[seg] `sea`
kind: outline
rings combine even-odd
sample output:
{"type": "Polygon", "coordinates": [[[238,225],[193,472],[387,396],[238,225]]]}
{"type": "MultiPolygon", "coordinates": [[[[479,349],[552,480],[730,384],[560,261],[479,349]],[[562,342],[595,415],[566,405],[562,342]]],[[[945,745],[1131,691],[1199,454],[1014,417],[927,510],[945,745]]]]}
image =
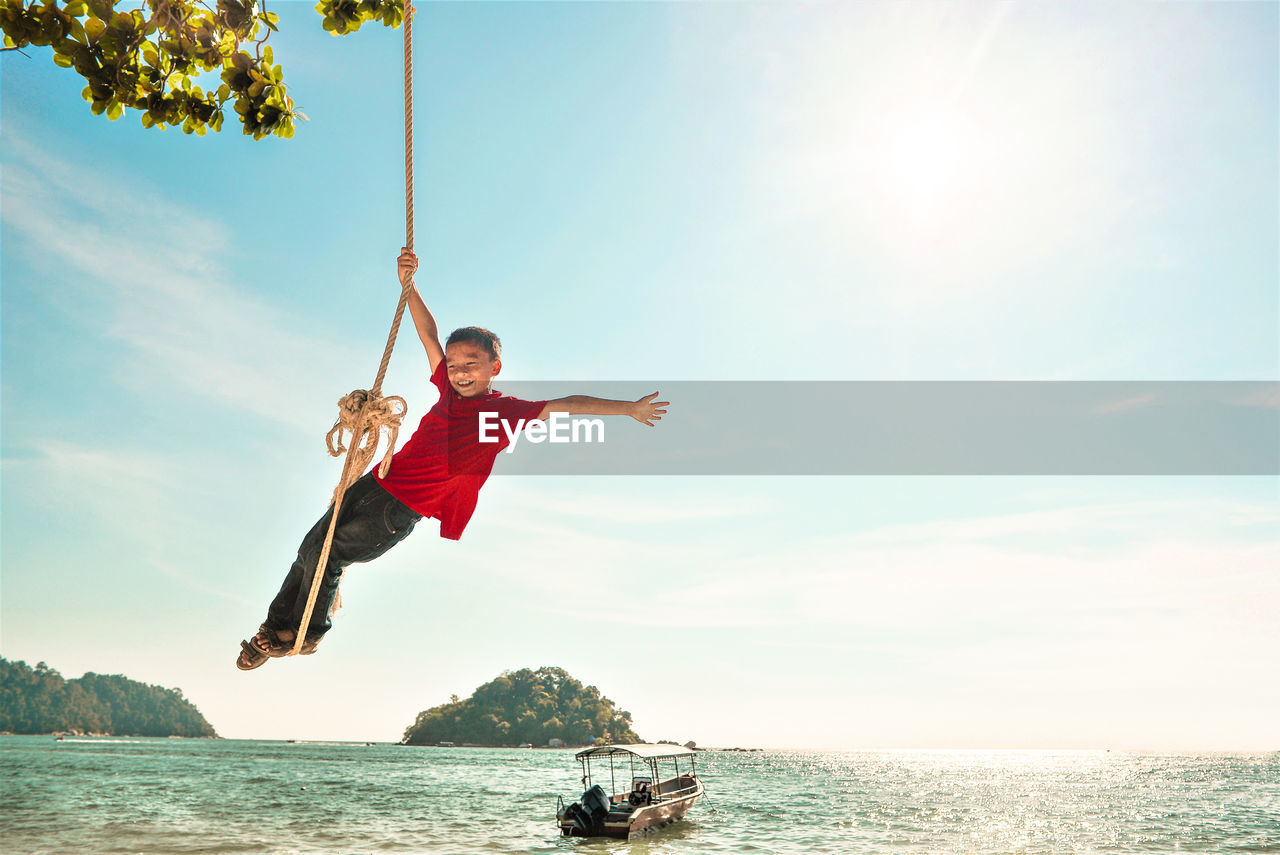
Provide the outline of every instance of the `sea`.
{"type": "Polygon", "coordinates": [[[695,760],[708,795],[680,822],[630,841],[561,838],[554,821],[558,795],[571,802],[581,796],[580,772],[572,751],[397,746],[393,744],[28,736],[0,736],[0,853],[19,855],[106,853],[286,855],[300,853],[549,853],[561,855],[696,853],[890,853],[1280,852],[1280,754],[1153,754],[1110,751],[699,751],[695,760]]]}

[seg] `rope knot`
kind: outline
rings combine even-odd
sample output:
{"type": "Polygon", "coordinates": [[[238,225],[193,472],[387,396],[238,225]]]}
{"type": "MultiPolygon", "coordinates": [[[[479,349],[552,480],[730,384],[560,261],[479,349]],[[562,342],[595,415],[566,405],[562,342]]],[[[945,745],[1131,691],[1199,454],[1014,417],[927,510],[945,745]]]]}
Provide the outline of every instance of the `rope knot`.
{"type": "Polygon", "coordinates": [[[347,451],[343,436],[348,433],[352,451],[344,479],[343,490],[364,472],[375,453],[383,430],[388,433],[388,446],[379,468],[379,475],[385,477],[393,458],[399,427],[407,410],[407,404],[401,396],[383,396],[373,391],[355,390],[338,400],[339,416],[326,436],[326,444],[330,455],[336,457],[347,451]]]}

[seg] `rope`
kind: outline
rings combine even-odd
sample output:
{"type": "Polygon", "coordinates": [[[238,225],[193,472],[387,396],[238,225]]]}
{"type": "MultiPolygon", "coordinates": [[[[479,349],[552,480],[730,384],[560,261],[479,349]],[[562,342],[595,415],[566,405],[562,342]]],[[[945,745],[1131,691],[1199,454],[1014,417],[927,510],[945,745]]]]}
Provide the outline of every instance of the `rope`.
{"type": "Polygon", "coordinates": [[[404,24],[404,71],[405,121],[405,167],[406,201],[406,245],[411,251],[414,247],[413,204],[413,120],[412,97],[412,64],[411,35],[413,14],[416,10],[406,5],[404,24]]]}
{"type": "MultiPolygon", "coordinates": [[[[366,469],[373,458],[383,430],[388,431],[388,447],[379,467],[379,475],[385,477],[392,461],[400,424],[407,409],[404,399],[398,396],[382,397],[381,390],[413,282],[411,276],[403,286],[372,390],[355,390],[338,401],[339,417],[326,436],[326,445],[331,456],[347,455],[339,482],[334,491],[328,532],[315,570],[307,602],[290,655],[298,655],[304,643],[329,555],[344,493],[366,469]],[[343,434],[350,431],[350,446],[344,446],[343,434]]],[[[413,214],[412,131],[412,18],[415,11],[406,1],[404,15],[405,170],[406,196],[406,246],[412,251],[414,244],[413,214]]]]}

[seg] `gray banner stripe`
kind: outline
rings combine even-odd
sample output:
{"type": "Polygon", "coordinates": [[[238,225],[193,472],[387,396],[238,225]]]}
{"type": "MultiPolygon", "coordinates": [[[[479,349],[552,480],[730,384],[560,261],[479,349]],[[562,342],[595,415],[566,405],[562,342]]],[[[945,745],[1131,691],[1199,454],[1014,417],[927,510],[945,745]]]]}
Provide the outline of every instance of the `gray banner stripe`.
{"type": "Polygon", "coordinates": [[[668,415],[653,429],[625,417],[605,417],[603,442],[534,443],[522,436],[513,453],[500,455],[496,472],[507,474],[710,475],[1280,475],[1280,382],[673,382],[562,382],[500,383],[505,393],[534,400],[577,394],[634,399],[658,389],[672,403],[668,415]]]}

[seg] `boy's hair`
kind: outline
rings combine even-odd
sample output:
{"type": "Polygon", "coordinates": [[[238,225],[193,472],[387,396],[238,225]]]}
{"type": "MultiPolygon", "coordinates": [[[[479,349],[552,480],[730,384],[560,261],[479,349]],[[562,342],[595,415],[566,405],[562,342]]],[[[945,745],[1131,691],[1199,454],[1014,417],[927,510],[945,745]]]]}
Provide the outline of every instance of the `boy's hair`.
{"type": "Polygon", "coordinates": [[[450,334],[446,342],[446,347],[453,344],[462,342],[475,344],[485,349],[493,360],[499,360],[501,356],[501,343],[496,334],[486,328],[475,326],[458,328],[450,334]]]}

